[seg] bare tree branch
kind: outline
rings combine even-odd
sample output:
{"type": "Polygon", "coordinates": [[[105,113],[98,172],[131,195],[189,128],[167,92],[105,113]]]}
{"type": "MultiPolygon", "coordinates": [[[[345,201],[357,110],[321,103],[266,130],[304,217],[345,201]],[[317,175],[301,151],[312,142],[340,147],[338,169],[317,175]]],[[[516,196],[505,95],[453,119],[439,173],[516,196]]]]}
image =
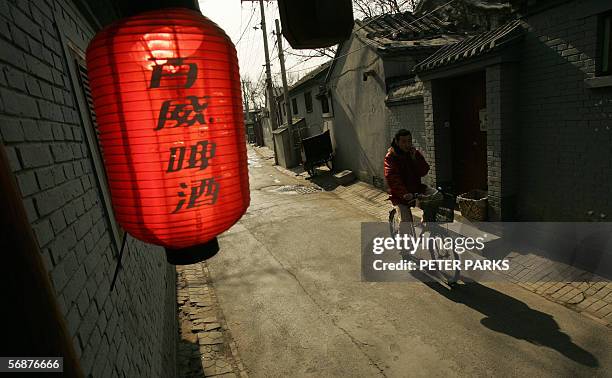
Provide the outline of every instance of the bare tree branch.
{"type": "MultiPolygon", "coordinates": [[[[297,57],[310,59],[313,58],[321,57],[323,55],[317,54],[319,53],[313,54],[300,54],[289,50],[285,52],[287,53],[285,54],[297,57]]],[[[307,50],[310,51],[312,50],[307,50]]]]}
{"type": "Polygon", "coordinates": [[[406,11],[413,11],[419,0],[353,0],[354,13],[357,18],[367,18],[389,13],[398,13],[406,11]]]}
{"type": "Polygon", "coordinates": [[[326,48],[316,49],[316,50],[320,55],[321,56],[325,56],[330,58],[334,58],[337,50],[337,47],[328,47],[330,48],[326,48]]]}
{"type": "Polygon", "coordinates": [[[293,56],[305,58],[324,58],[322,57],[334,58],[336,51],[337,47],[331,47],[327,48],[321,48],[317,49],[307,50],[308,53],[306,54],[296,52],[297,50],[292,50],[288,49],[285,53],[293,56]]]}
{"type": "Polygon", "coordinates": [[[371,8],[371,3],[367,1],[363,0],[353,0],[353,5],[357,7],[357,11],[356,13],[362,15],[360,16],[364,18],[367,17],[371,17],[374,15],[374,11],[371,8]]]}

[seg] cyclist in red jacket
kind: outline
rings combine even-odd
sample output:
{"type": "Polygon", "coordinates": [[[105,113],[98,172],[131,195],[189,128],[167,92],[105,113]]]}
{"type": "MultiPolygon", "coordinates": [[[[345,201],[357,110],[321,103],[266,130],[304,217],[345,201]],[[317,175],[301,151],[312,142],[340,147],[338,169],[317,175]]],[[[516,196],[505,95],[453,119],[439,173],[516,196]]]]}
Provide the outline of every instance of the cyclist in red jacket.
{"type": "Polygon", "coordinates": [[[415,193],[422,193],[427,189],[425,185],[421,183],[421,178],[427,174],[430,168],[428,164],[421,153],[412,146],[412,134],[407,129],[402,129],[397,132],[385,157],[384,162],[384,175],[389,189],[390,199],[394,205],[402,204],[407,205],[412,200],[415,193]]]}

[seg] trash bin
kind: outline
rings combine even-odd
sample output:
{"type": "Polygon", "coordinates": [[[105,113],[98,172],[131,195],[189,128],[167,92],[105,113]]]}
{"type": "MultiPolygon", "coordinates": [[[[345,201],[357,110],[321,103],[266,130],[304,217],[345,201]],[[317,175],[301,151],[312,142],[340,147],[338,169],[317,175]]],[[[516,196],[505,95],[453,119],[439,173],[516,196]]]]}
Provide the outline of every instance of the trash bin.
{"type": "Polygon", "coordinates": [[[467,219],[474,221],[485,221],[487,218],[487,214],[488,196],[486,191],[475,189],[457,196],[457,203],[461,213],[467,219]]]}

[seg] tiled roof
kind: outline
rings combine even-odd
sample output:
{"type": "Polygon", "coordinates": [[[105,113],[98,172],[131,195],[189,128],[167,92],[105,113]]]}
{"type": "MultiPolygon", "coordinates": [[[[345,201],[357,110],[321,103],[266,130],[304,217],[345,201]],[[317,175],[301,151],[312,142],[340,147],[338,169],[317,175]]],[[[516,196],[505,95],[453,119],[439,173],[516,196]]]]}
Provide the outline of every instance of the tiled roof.
{"type": "Polygon", "coordinates": [[[494,30],[470,37],[460,42],[445,46],[441,48],[433,54],[415,66],[414,71],[420,72],[437,68],[465,60],[497,50],[509,44],[522,36],[525,29],[520,20],[515,20],[500,27],[494,30]]]}
{"type": "Polygon", "coordinates": [[[332,61],[331,60],[324,63],[318,67],[310,71],[296,82],[289,87],[290,91],[298,87],[308,81],[314,78],[315,78],[329,67],[332,61]]]}
{"type": "Polygon", "coordinates": [[[369,38],[387,35],[391,33],[391,39],[412,39],[425,36],[442,33],[446,28],[447,24],[440,20],[432,14],[426,16],[420,19],[416,17],[409,11],[395,14],[385,14],[376,16],[362,20],[357,20],[356,24],[366,32],[369,38]]]}
{"type": "Polygon", "coordinates": [[[408,80],[406,81],[397,83],[391,86],[387,92],[386,101],[387,104],[399,103],[402,102],[419,99],[422,99],[423,93],[423,86],[421,81],[408,80]]]}
{"type": "Polygon", "coordinates": [[[432,14],[428,14],[419,18],[410,12],[404,12],[395,14],[385,14],[373,17],[355,21],[356,25],[355,32],[363,38],[368,39],[371,44],[383,50],[390,50],[398,48],[407,48],[438,47],[449,43],[453,43],[464,38],[455,31],[451,23],[443,21],[432,14]]]}

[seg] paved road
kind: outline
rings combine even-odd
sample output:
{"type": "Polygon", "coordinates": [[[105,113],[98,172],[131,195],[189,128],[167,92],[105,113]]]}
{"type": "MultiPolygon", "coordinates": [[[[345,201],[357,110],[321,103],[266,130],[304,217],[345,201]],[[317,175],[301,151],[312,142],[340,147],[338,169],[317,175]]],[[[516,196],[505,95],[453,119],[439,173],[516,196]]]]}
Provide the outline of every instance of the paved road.
{"type": "Polygon", "coordinates": [[[208,263],[217,295],[240,355],[250,374],[255,377],[320,376],[385,376],[389,377],[448,376],[606,376],[612,369],[611,333],[609,329],[581,315],[529,292],[513,284],[469,285],[458,291],[449,291],[440,285],[428,283],[369,283],[360,281],[360,222],[376,220],[331,193],[293,194],[272,191],[279,185],[296,184],[293,178],[283,174],[250,149],[251,207],[242,220],[220,238],[222,252],[208,263]]]}

